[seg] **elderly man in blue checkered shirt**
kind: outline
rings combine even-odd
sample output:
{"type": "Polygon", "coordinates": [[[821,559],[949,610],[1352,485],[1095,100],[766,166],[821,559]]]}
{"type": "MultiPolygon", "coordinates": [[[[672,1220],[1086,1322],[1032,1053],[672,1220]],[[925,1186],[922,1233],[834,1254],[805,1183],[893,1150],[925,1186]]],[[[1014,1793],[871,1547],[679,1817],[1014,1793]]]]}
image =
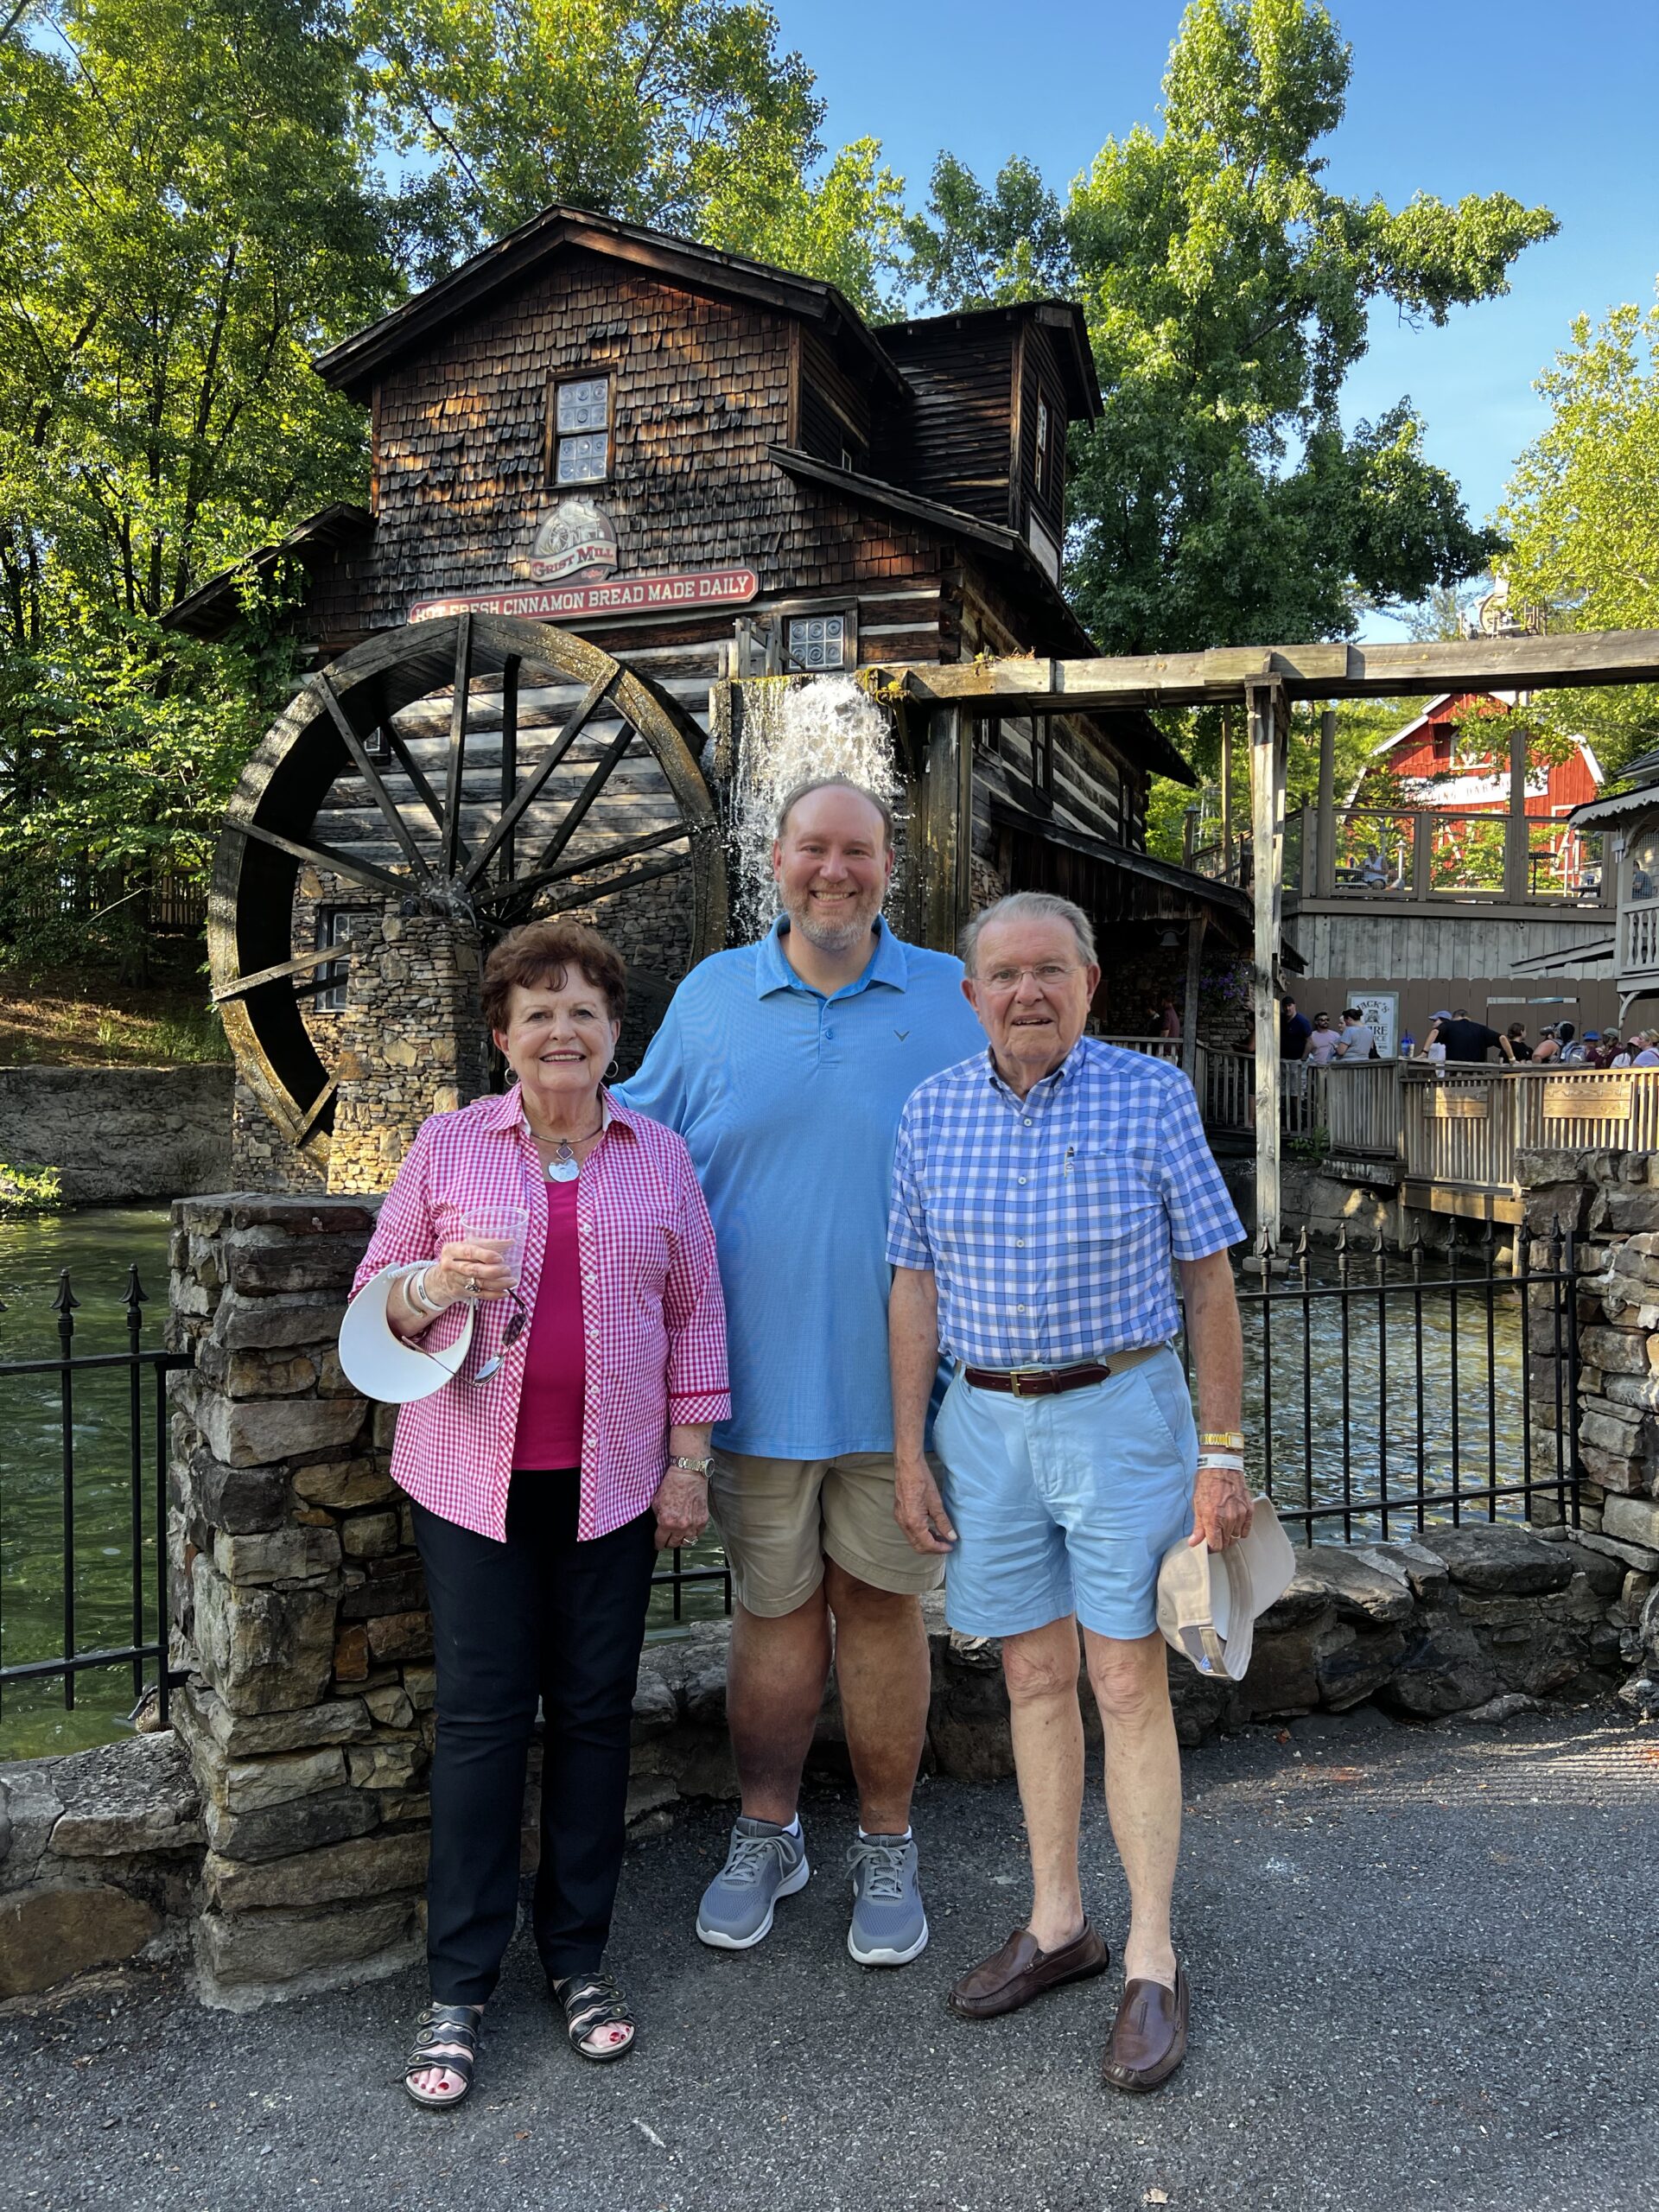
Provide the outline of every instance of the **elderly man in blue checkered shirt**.
{"type": "Polygon", "coordinates": [[[1241,1336],[1228,1252],[1244,1232],[1205,1143],[1192,1084],[1176,1066],[1084,1036],[1099,972],[1089,918],[1067,899],[1022,892],[992,905],[966,932],[964,988],[989,1039],[989,1052],[925,1080],[906,1103],[897,1141],[888,1248],[898,1518],[917,1550],[946,1554],[946,1614],[954,1630],[1000,1640],[1035,1890],[1029,1922],[952,1987],[951,2009],[969,2019],[1008,2012],[1062,1983],[1103,1973],[1110,1954],[1084,1913],[1077,1869],[1084,1745],[1078,1695],[1078,1626],[1104,1733],[1106,1804],[1131,1895],[1124,1991],[1103,2060],[1106,2083],[1132,2092],[1155,2088],[1178,2068],[1186,2050],[1187,1992],[1169,1929],[1183,1800],[1164,1644],[1155,1628],[1156,1576],[1164,1551],[1184,1537],[1218,1550],[1248,1532],[1251,1507],[1243,1473],[1241,1336]],[[933,1430],[944,1494],[924,1452],[925,1427],[941,1349],[956,1370],[933,1430]],[[1178,1267],[1199,1403],[1202,1446],[1179,1357],[1178,1267]]]}

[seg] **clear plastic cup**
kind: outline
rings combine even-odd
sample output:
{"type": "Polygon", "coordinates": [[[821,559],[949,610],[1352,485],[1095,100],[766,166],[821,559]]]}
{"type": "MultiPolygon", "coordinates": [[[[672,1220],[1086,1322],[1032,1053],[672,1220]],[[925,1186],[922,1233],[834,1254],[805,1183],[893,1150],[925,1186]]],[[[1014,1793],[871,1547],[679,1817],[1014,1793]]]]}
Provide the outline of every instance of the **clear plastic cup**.
{"type": "Polygon", "coordinates": [[[497,1248],[509,1271],[511,1287],[517,1288],[520,1280],[527,1236],[529,1213],[524,1206],[506,1205],[468,1210],[461,1225],[466,1242],[488,1244],[497,1248]]]}

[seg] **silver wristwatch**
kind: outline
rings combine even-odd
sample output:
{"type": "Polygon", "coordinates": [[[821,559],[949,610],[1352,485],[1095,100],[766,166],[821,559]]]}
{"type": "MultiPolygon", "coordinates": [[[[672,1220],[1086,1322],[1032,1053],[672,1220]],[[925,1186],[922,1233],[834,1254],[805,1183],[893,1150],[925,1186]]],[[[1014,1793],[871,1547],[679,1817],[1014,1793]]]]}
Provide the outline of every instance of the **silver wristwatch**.
{"type": "Polygon", "coordinates": [[[681,1455],[671,1455],[666,1463],[670,1468],[678,1468],[694,1473],[707,1480],[714,1463],[712,1457],[697,1459],[681,1455]]]}

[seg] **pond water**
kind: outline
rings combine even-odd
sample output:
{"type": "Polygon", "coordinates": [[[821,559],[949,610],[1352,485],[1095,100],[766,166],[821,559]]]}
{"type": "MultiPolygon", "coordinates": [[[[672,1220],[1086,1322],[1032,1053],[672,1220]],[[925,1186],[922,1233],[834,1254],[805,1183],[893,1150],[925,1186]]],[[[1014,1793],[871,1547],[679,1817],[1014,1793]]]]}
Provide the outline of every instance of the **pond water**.
{"type": "MultiPolygon", "coordinates": [[[[85,1209],[0,1224],[0,1363],[56,1356],[60,1344],[54,1300],[61,1271],[68,1269],[75,1299],[73,1350],[77,1355],[126,1350],[128,1269],[136,1263],[146,1298],[141,1346],[158,1350],[163,1342],[168,1288],[168,1211],[154,1209],[85,1209]]],[[[0,1659],[10,1665],[59,1655],[63,1649],[63,1501],[61,1402],[57,1376],[0,1376],[0,1659]]],[[[82,1649],[123,1645],[133,1640],[130,1379],[124,1369],[76,1373],[73,1390],[76,1644],[82,1649]]],[[[136,1700],[131,1666],[83,1670],[75,1681],[73,1711],[66,1710],[60,1681],[8,1685],[0,1713],[0,1759],[80,1749],[112,1739],[136,1700]]],[[[144,1637],[156,1635],[154,1379],[142,1375],[142,1607],[144,1637]]]]}
{"type": "MultiPolygon", "coordinates": [[[[1389,1258],[1379,1286],[1370,1257],[1352,1268],[1345,1318],[1327,1256],[1304,1299],[1294,1277],[1268,1304],[1244,1282],[1245,1424],[1251,1485],[1271,1490],[1295,1541],[1307,1539],[1300,1509],[1351,1503],[1353,1511],[1314,1521],[1316,1538],[1372,1538],[1382,1533],[1374,1499],[1430,1491],[1521,1484],[1529,1462],[1538,1482],[1556,1478],[1554,1421],[1525,1402],[1519,1293],[1451,1281],[1443,1258],[1425,1265],[1418,1285],[1405,1262],[1389,1258]]],[[[167,1287],[168,1212],[156,1209],[77,1211],[0,1227],[0,1362],[56,1355],[58,1317],[52,1306],[61,1269],[72,1274],[77,1353],[125,1349],[127,1268],[135,1262],[148,1298],[142,1344],[161,1345],[167,1287]]],[[[0,1376],[0,1656],[10,1665],[61,1650],[63,1539],[60,1407],[56,1376],[0,1376]]],[[[74,1394],[77,1640],[81,1649],[129,1641],[133,1624],[128,1375],[119,1370],[76,1375],[74,1394]]],[[[0,1711],[0,1758],[82,1748],[118,1736],[135,1697],[130,1666],[83,1671],[69,1712],[58,1681],[9,1688],[0,1711]]],[[[671,1589],[653,1595],[649,1633],[658,1638],[724,1611],[721,1580],[671,1589]]],[[[144,1377],[142,1586],[146,1636],[155,1633],[153,1384],[144,1377]]],[[[686,1568],[721,1565],[719,1546],[708,1541],[683,1555],[686,1568]]],[[[1415,1512],[1392,1511],[1389,1534],[1409,1535],[1415,1512]]],[[[1500,1516],[1523,1515],[1522,1498],[1499,1500],[1500,1516]]],[[[1485,1502],[1465,1507],[1465,1517],[1487,1516],[1485,1502]]]]}

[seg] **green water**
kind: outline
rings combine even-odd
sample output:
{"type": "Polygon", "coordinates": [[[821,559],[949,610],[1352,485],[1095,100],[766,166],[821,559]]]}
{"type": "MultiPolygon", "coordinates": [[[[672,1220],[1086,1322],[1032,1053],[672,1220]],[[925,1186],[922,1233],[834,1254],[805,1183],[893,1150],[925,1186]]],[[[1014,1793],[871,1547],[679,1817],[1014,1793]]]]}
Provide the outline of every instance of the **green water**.
{"type": "MultiPolygon", "coordinates": [[[[136,1262],[146,1298],[141,1346],[162,1347],[167,1307],[167,1209],[76,1210],[0,1225],[0,1363],[57,1355],[59,1317],[52,1303],[66,1268],[77,1300],[73,1350],[78,1355],[126,1349],[128,1268],[136,1262]]],[[[10,1666],[63,1652],[62,1384],[56,1374],[0,1375],[0,1660],[10,1666]]],[[[126,1370],[79,1371],[73,1377],[75,1647],[81,1650],[126,1644],[133,1640],[130,1379],[126,1370]]],[[[131,1665],[85,1670],[75,1678],[73,1710],[66,1709],[61,1681],[8,1685],[0,1712],[0,1759],[78,1750],[112,1739],[135,1700],[131,1665]]],[[[156,1636],[155,1379],[148,1370],[141,1374],[143,1624],[145,1639],[156,1636]]]]}

